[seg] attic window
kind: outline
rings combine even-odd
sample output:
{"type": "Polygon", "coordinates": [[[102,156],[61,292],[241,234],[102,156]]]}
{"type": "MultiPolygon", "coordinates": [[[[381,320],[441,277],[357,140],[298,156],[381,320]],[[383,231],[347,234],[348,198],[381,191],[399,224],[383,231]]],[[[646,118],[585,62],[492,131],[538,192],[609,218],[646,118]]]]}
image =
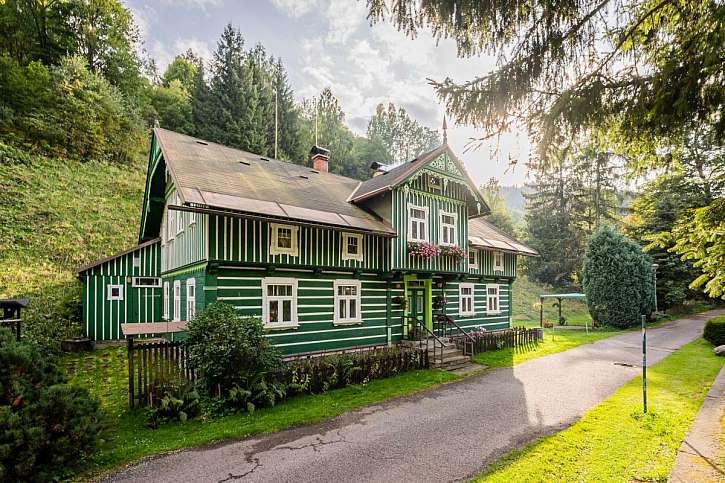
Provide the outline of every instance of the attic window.
{"type": "Polygon", "coordinates": [[[197,139],[196,143],[202,145],[208,145],[208,143],[204,141],[198,140],[197,139]]]}

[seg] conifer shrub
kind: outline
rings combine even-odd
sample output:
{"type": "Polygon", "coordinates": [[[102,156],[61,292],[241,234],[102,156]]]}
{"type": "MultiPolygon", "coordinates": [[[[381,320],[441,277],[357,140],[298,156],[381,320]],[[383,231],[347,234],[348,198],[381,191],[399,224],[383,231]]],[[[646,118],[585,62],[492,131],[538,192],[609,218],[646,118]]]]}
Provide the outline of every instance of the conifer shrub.
{"type": "Polygon", "coordinates": [[[641,315],[650,315],[654,307],[654,277],[651,258],[643,252],[640,246],[606,225],[591,237],[585,254],[583,270],[583,285],[587,298],[587,303],[592,317],[597,323],[619,327],[629,327],[639,323],[641,315]]]}
{"type": "Polygon", "coordinates": [[[34,344],[16,342],[11,332],[5,328],[0,328],[0,415],[0,481],[52,481],[68,476],[72,468],[80,465],[95,450],[102,417],[98,402],[92,399],[86,389],[67,384],[60,368],[34,344]]]}
{"type": "Polygon", "coordinates": [[[725,316],[719,316],[711,319],[705,324],[703,335],[705,339],[715,346],[725,345],[725,316]]]}

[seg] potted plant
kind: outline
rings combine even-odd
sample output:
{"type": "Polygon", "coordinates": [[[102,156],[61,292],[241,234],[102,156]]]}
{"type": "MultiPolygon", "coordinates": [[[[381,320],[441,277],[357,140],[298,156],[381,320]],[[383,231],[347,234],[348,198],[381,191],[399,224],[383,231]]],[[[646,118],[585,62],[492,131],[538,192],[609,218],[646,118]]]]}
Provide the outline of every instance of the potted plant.
{"type": "Polygon", "coordinates": [[[463,249],[458,246],[440,246],[440,252],[441,256],[445,256],[453,258],[458,261],[465,257],[465,253],[463,249]]]}
{"type": "Polygon", "coordinates": [[[424,259],[430,259],[436,257],[440,255],[440,248],[436,245],[426,242],[408,242],[407,246],[409,255],[417,257],[424,259]]]}

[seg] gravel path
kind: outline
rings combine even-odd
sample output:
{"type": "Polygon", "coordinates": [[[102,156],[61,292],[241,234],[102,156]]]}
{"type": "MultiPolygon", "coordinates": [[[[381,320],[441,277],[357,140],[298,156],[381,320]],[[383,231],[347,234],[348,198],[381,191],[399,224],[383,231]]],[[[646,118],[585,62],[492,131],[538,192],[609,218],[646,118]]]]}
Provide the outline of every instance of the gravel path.
{"type": "MultiPolygon", "coordinates": [[[[579,419],[585,411],[609,396],[642,369],[614,364],[621,363],[638,365],[641,361],[640,332],[631,332],[523,363],[511,368],[499,368],[461,381],[351,412],[323,422],[256,437],[183,451],[142,461],[108,477],[109,481],[150,481],[159,482],[244,480],[285,482],[424,481],[455,481],[470,478],[498,457],[541,436],[559,431],[579,419]]],[[[648,331],[648,364],[654,364],[676,349],[700,336],[704,322],[725,309],[678,320],[648,331]]]]}

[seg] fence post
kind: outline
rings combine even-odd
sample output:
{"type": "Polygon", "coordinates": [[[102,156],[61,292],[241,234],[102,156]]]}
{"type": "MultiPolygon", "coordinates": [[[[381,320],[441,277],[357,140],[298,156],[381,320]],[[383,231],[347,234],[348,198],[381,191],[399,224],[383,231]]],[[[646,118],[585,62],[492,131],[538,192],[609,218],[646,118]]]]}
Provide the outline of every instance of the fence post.
{"type": "Polygon", "coordinates": [[[127,340],[128,364],[128,399],[129,407],[133,409],[134,403],[134,382],[133,377],[134,373],[133,369],[133,337],[128,337],[127,340]]]}

